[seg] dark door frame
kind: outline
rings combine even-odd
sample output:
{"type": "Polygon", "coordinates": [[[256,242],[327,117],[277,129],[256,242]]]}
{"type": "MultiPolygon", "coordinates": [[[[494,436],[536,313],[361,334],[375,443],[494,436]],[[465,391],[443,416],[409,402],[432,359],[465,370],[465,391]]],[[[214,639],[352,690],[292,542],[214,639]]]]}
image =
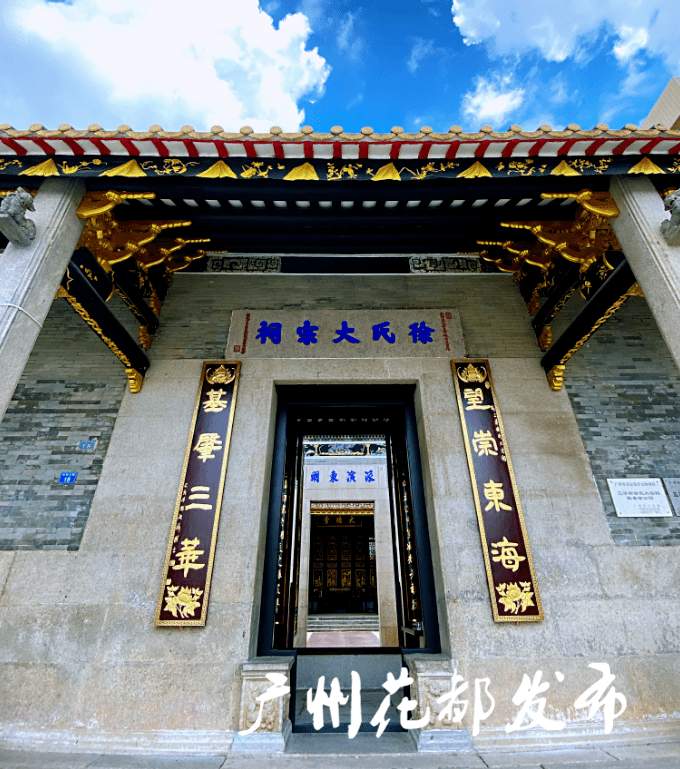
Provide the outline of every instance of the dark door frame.
{"type": "MultiPolygon", "coordinates": [[[[273,637],[276,600],[276,582],[279,547],[281,509],[288,451],[289,415],[297,409],[314,406],[325,407],[354,407],[361,409],[380,407],[399,407],[403,409],[406,457],[410,486],[413,525],[419,571],[422,618],[427,646],[420,648],[402,648],[407,653],[439,653],[441,648],[431,551],[424,494],[414,402],[415,385],[287,385],[277,387],[278,404],[276,419],[271,478],[257,652],[258,656],[295,656],[298,650],[274,648],[273,637]]],[[[293,489],[286,486],[286,493],[293,494],[293,489]]]]}

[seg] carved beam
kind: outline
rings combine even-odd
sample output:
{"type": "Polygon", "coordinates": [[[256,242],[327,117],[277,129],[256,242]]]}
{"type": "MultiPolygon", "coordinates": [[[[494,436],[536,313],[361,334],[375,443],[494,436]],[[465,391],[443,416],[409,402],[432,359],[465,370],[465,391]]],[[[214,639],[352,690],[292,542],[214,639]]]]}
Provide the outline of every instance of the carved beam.
{"type": "Polygon", "coordinates": [[[106,273],[110,274],[114,289],[140,323],[139,338],[144,349],[150,349],[153,335],[159,326],[158,317],[174,272],[185,267],[195,259],[205,255],[205,251],[185,251],[186,247],[198,243],[207,243],[208,239],[157,239],[164,231],[192,225],[189,220],[149,221],[118,221],[115,216],[115,208],[126,200],[153,199],[156,193],[138,193],[110,191],[95,191],[87,193],[76,214],[86,221],[78,246],[87,250],[106,273]]]}
{"type": "Polygon", "coordinates": [[[104,301],[109,301],[114,292],[118,294],[140,323],[139,339],[142,346],[146,351],[151,347],[151,335],[155,333],[159,326],[158,319],[145,300],[135,281],[127,273],[123,265],[116,265],[112,268],[107,262],[98,260],[85,248],[78,248],[72,258],[73,263],[83,272],[95,290],[104,301]]]}
{"type": "Polygon", "coordinates": [[[551,388],[556,391],[562,388],[565,364],[572,357],[600,326],[604,324],[624,303],[629,296],[642,295],[631,268],[624,260],[609,276],[596,291],[570,325],[542,358],[541,363],[546,373],[551,388]]]}
{"type": "Polygon", "coordinates": [[[140,392],[144,375],[149,366],[149,361],[145,354],[141,351],[127,331],[111,312],[100,294],[79,266],[72,260],[67,269],[57,296],[63,296],[74,310],[97,335],[123,364],[129,381],[131,392],[140,392]]]}
{"type": "MultiPolygon", "coordinates": [[[[596,211],[611,211],[607,214],[592,211],[593,205],[579,210],[574,220],[570,222],[559,221],[553,222],[532,221],[526,222],[501,222],[502,227],[527,230],[536,236],[537,240],[568,261],[579,264],[582,272],[586,271],[604,252],[610,249],[620,250],[617,240],[609,225],[608,217],[619,214],[612,200],[608,208],[603,201],[596,211]]],[[[545,194],[541,196],[547,199],[555,197],[573,197],[568,194],[545,194]]],[[[600,197],[606,193],[596,193],[600,197]]],[[[588,191],[584,191],[578,195],[583,195],[588,191]]]]}
{"type": "Polygon", "coordinates": [[[529,231],[537,240],[533,243],[506,241],[478,241],[480,245],[497,246],[505,250],[512,257],[492,255],[487,252],[482,253],[483,258],[494,263],[500,269],[514,274],[530,315],[535,316],[533,325],[541,351],[545,351],[552,342],[552,331],[549,324],[577,288],[586,300],[614,267],[607,255],[621,249],[608,221],[619,214],[618,208],[608,192],[595,192],[587,189],[571,193],[541,193],[543,199],[574,199],[580,207],[572,221],[543,221],[501,222],[501,226],[511,229],[529,231]],[[548,296],[548,301],[540,308],[541,296],[548,296]]]}
{"type": "Polygon", "coordinates": [[[143,273],[143,280],[146,285],[145,293],[150,296],[153,309],[159,315],[169,288],[173,280],[174,272],[185,268],[195,260],[205,256],[205,250],[181,251],[187,247],[195,244],[208,243],[210,239],[186,239],[177,237],[173,240],[163,239],[156,240],[140,251],[136,256],[136,261],[139,271],[143,273]]]}
{"type": "Polygon", "coordinates": [[[152,308],[147,304],[142,293],[122,264],[114,266],[112,271],[115,290],[140,324],[139,335],[139,342],[146,351],[151,347],[152,335],[159,329],[159,321],[152,308]]]}
{"type": "Polygon", "coordinates": [[[106,264],[102,265],[92,254],[87,248],[78,248],[74,253],[70,261],[76,265],[89,281],[94,289],[104,302],[108,302],[115,290],[111,268],[106,264]]]}
{"type": "Polygon", "coordinates": [[[545,302],[538,311],[532,321],[532,325],[538,341],[540,349],[545,352],[552,341],[552,330],[549,324],[559,312],[576,290],[579,278],[579,268],[572,263],[561,278],[545,302]]]}
{"type": "Polygon", "coordinates": [[[518,242],[508,241],[478,241],[479,245],[500,247],[511,254],[511,258],[497,251],[492,255],[486,250],[482,251],[480,255],[484,260],[494,263],[499,270],[513,273],[517,284],[531,316],[535,315],[540,305],[540,292],[545,287],[549,273],[554,264],[554,251],[538,243],[518,242]]]}

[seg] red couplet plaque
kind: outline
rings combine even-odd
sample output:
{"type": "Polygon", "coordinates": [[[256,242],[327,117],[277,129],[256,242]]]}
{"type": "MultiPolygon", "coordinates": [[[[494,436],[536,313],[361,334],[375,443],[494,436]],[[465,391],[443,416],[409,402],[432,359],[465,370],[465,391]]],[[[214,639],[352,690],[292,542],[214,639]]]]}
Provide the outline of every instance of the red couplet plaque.
{"type": "Polygon", "coordinates": [[[487,360],[465,360],[452,360],[454,381],[463,430],[468,463],[478,520],[493,613],[495,622],[541,621],[544,617],[529,544],[501,418],[487,360]]]}
{"type": "Polygon", "coordinates": [[[232,361],[207,361],[204,365],[193,417],[193,427],[187,449],[163,573],[163,581],[158,601],[155,619],[155,626],[205,626],[211,579],[227,465],[240,367],[241,363],[232,361]]]}

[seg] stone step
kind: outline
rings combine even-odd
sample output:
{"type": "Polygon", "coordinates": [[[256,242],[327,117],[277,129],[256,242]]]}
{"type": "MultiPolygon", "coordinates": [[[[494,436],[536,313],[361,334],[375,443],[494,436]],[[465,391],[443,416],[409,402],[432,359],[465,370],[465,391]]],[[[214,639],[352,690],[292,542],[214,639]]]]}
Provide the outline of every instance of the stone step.
{"type": "Polygon", "coordinates": [[[309,632],[362,630],[379,631],[379,620],[378,615],[354,614],[340,614],[336,615],[309,615],[307,621],[307,631],[309,632]]]}
{"type": "Polygon", "coordinates": [[[307,632],[336,632],[359,631],[379,631],[379,627],[378,623],[365,624],[347,622],[343,623],[321,623],[307,626],[307,632]]]}
{"type": "MultiPolygon", "coordinates": [[[[384,733],[377,740],[375,733],[359,733],[350,741],[345,731],[340,733],[325,733],[305,732],[292,734],[286,748],[286,755],[290,757],[291,763],[280,764],[289,768],[310,765],[316,769],[346,769],[350,767],[365,766],[376,767],[378,761],[380,767],[411,766],[438,767],[443,763],[439,757],[439,763],[430,763],[431,759],[428,755],[415,764],[414,759],[419,760],[418,755],[406,757],[402,754],[417,754],[417,749],[411,732],[384,733]],[[299,757],[304,763],[292,763],[299,757]],[[367,762],[365,756],[373,756],[367,762]],[[329,760],[323,760],[327,755],[329,760]]],[[[266,765],[279,767],[279,763],[273,764],[276,759],[269,758],[266,765]]],[[[471,762],[455,764],[459,766],[473,766],[471,762]]]]}
{"type": "MultiPolygon", "coordinates": [[[[293,728],[295,732],[346,733],[351,721],[351,692],[350,688],[345,688],[342,695],[349,695],[348,703],[339,706],[339,727],[333,728],[328,707],[324,707],[324,725],[319,731],[313,728],[313,717],[307,709],[307,690],[303,689],[296,690],[296,703],[294,724],[293,728]]],[[[371,720],[380,707],[387,693],[384,689],[362,689],[360,693],[362,721],[360,729],[361,733],[370,732],[376,732],[378,727],[370,724],[371,720]]],[[[385,714],[385,719],[390,721],[385,728],[385,732],[401,732],[405,731],[400,724],[400,715],[396,707],[400,702],[405,693],[401,691],[390,698],[390,705],[385,714]]],[[[330,682],[326,681],[326,691],[328,694],[330,682]]],[[[314,695],[317,689],[313,689],[314,695]]]]}

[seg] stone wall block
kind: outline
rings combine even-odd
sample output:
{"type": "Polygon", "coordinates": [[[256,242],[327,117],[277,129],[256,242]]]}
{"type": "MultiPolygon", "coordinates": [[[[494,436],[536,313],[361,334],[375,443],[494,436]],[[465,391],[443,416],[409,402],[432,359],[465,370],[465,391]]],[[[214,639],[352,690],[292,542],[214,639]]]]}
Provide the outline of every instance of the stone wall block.
{"type": "Polygon", "coordinates": [[[149,416],[142,419],[135,417],[119,417],[116,423],[90,519],[90,526],[94,525],[104,498],[117,499],[129,492],[132,497],[143,494],[156,499],[175,497],[178,488],[189,434],[189,420],[167,415],[163,416],[149,416]]]}
{"type": "Polygon", "coordinates": [[[171,668],[181,666],[188,660],[219,665],[226,669],[236,669],[235,660],[241,658],[247,650],[247,639],[250,617],[250,606],[246,604],[228,603],[210,600],[206,627],[155,627],[153,622],[156,606],[156,594],[152,600],[139,600],[135,602],[109,604],[107,613],[96,648],[96,664],[113,666],[135,664],[163,664],[171,668]]]}
{"type": "Polygon", "coordinates": [[[645,548],[602,548],[597,550],[597,567],[600,573],[600,581],[607,596],[621,598],[630,597],[632,589],[637,596],[645,596],[651,600],[658,597],[667,598],[680,597],[680,560],[676,555],[676,548],[669,549],[645,548]]]}
{"type": "Polygon", "coordinates": [[[633,595],[630,602],[630,609],[624,616],[624,623],[627,641],[631,648],[635,649],[635,653],[639,655],[655,655],[676,654],[680,653],[680,615],[677,609],[677,599],[671,599],[657,598],[653,601],[637,598],[633,595]],[[654,632],[650,632],[650,628],[654,628],[654,632]]]}
{"type": "Polygon", "coordinates": [[[628,699],[628,707],[625,715],[625,719],[653,719],[657,718],[668,719],[673,723],[678,716],[678,698],[677,683],[680,679],[680,654],[675,653],[656,655],[640,655],[617,660],[611,670],[617,674],[617,690],[621,689],[628,699]]]}
{"type": "MultiPolygon", "coordinates": [[[[117,731],[125,738],[125,732],[195,729],[214,729],[228,732],[232,727],[232,684],[234,677],[234,667],[191,656],[171,665],[165,660],[154,663],[121,660],[115,664],[108,662],[86,665],[77,691],[77,695],[70,707],[74,714],[68,719],[69,725],[81,723],[94,730],[117,731]]],[[[63,712],[63,708],[55,708],[55,713],[63,712]]]]}
{"type": "Polygon", "coordinates": [[[0,607],[0,662],[3,666],[16,664],[46,666],[62,666],[87,665],[95,659],[102,628],[107,610],[106,605],[81,604],[43,604],[23,607],[19,614],[14,605],[0,607]]]}
{"type": "Polygon", "coordinates": [[[470,600],[450,600],[447,605],[451,630],[451,646],[457,658],[464,660],[503,658],[507,660],[532,658],[543,655],[557,657],[565,656],[564,644],[559,633],[556,614],[551,611],[555,602],[541,595],[546,618],[544,622],[494,623],[490,599],[487,590],[486,601],[470,600]]]}
{"type": "Polygon", "coordinates": [[[198,391],[202,368],[202,360],[190,360],[154,361],[145,376],[143,389],[138,393],[126,392],[120,405],[119,416],[143,419],[154,417],[162,417],[169,421],[190,421],[198,391]],[[191,400],[192,388],[194,400],[191,400]]]}
{"type": "Polygon", "coordinates": [[[40,606],[61,605],[67,610],[76,605],[98,605],[109,602],[135,603],[139,600],[147,600],[150,595],[157,592],[156,579],[160,588],[161,568],[168,539],[156,550],[109,554],[104,557],[97,553],[72,553],[60,551],[17,553],[15,561],[0,599],[0,606],[40,606]]]}
{"type": "Polygon", "coordinates": [[[602,505],[598,497],[592,494],[571,493],[567,495],[560,493],[554,493],[549,489],[525,489],[520,486],[520,498],[526,524],[530,532],[530,542],[533,547],[552,547],[557,540],[565,546],[577,546],[582,544],[589,546],[612,544],[611,534],[602,510],[602,505]]]}
{"type": "MultiPolygon", "coordinates": [[[[70,727],[74,725],[75,717],[74,703],[85,669],[80,661],[69,664],[13,662],[4,664],[2,676],[0,676],[0,701],[2,705],[3,725],[17,725],[42,730],[58,727],[70,727]]],[[[87,717],[77,725],[83,725],[89,721],[87,717]]]]}
{"type": "Polygon", "coordinates": [[[7,580],[15,558],[15,552],[0,552],[0,598],[5,590],[7,580]]]}
{"type": "Polygon", "coordinates": [[[100,510],[107,512],[97,517],[96,523],[86,528],[79,552],[147,553],[150,549],[156,553],[165,553],[172,524],[179,478],[173,495],[171,482],[168,483],[167,493],[161,497],[153,499],[143,496],[130,496],[122,493],[113,504],[111,499],[102,498],[100,510]]]}
{"type": "MultiPolygon", "coordinates": [[[[514,412],[509,410],[501,412],[511,458],[515,453],[526,452],[548,455],[563,455],[567,457],[580,457],[584,464],[588,461],[574,415],[566,413],[531,411],[514,412]]],[[[561,401],[569,410],[569,402],[561,401]]]]}
{"type": "Polygon", "coordinates": [[[576,455],[554,454],[540,454],[528,452],[514,451],[510,444],[511,458],[518,486],[521,494],[523,489],[528,489],[532,491],[549,489],[551,496],[566,500],[574,489],[591,494],[597,493],[591,469],[586,456],[580,453],[576,455]]]}
{"type": "Polygon", "coordinates": [[[553,539],[550,545],[544,544],[531,548],[539,582],[539,587],[544,586],[540,595],[551,593],[556,597],[560,597],[573,601],[605,597],[600,580],[600,575],[597,565],[598,549],[581,546],[566,546],[560,539],[559,532],[553,529],[553,539]]]}
{"type": "Polygon", "coordinates": [[[645,603],[636,601],[595,599],[580,601],[572,601],[568,595],[553,597],[552,602],[561,640],[566,655],[584,657],[591,661],[599,661],[598,657],[607,656],[621,656],[637,654],[641,651],[626,631],[626,622],[637,607],[641,607],[645,603]]]}

